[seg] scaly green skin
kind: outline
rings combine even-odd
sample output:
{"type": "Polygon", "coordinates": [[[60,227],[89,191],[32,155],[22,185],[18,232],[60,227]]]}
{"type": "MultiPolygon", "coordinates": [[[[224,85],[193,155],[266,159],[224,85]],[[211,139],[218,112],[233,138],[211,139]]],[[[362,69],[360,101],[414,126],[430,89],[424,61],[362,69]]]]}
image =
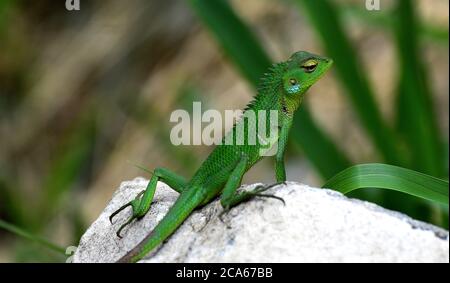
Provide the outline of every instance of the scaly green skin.
{"type": "MultiPolygon", "coordinates": [[[[194,209],[209,202],[221,193],[221,203],[226,212],[235,205],[254,196],[275,197],[261,192],[268,188],[260,186],[251,191],[238,193],[236,192],[246,171],[262,158],[261,153],[263,146],[258,139],[252,144],[248,142],[247,132],[249,124],[248,119],[241,119],[238,124],[245,123],[244,145],[228,145],[223,143],[217,146],[200,167],[190,181],[163,168],[156,168],[145,191],[111,215],[110,219],[124,208],[131,205],[133,209],[133,216],[116,232],[119,237],[121,229],[133,220],[142,218],[150,208],[158,180],[165,182],[172,188],[181,194],[167,214],[149,234],[134,248],[119,260],[119,262],[135,262],[141,259],[173,233],[190,214],[194,209]]],[[[300,51],[292,55],[288,61],[274,64],[263,78],[256,97],[247,107],[244,114],[249,111],[267,110],[267,124],[270,110],[278,111],[278,124],[279,130],[274,140],[278,143],[275,159],[275,171],[277,182],[284,182],[286,178],[284,163],[284,153],[294,114],[301,103],[305,92],[330,68],[333,60],[306,52],[300,51]]],[[[236,138],[237,125],[227,135],[233,134],[236,138]]]]}

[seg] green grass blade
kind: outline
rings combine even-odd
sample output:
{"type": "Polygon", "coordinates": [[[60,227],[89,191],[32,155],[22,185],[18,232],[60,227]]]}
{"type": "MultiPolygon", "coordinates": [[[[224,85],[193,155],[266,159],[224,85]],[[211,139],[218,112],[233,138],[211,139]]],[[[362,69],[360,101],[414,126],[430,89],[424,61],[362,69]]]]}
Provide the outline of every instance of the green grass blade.
{"type": "Polygon", "coordinates": [[[26,216],[24,207],[29,207],[27,201],[22,197],[21,192],[16,184],[13,185],[10,180],[7,180],[6,177],[0,176],[0,215],[4,216],[8,219],[13,220],[14,223],[21,225],[26,226],[29,220],[26,216]]]}
{"type": "MultiPolygon", "coordinates": [[[[263,49],[260,44],[251,31],[241,19],[235,13],[227,2],[222,0],[190,0],[190,4],[194,10],[219,43],[230,59],[238,68],[247,80],[249,81],[256,87],[262,74],[267,71],[272,61],[263,49]]],[[[296,113],[296,123],[294,120],[294,141],[300,145],[303,149],[305,154],[311,162],[319,171],[320,175],[327,178],[347,167],[350,163],[329,138],[321,130],[314,122],[308,112],[304,105],[301,110],[296,113]],[[331,154],[325,159],[318,152],[325,149],[331,154]]]]}
{"type": "Polygon", "coordinates": [[[324,184],[322,188],[329,188],[345,194],[357,189],[366,188],[379,188],[397,191],[425,199],[436,202],[448,205],[449,201],[449,185],[448,181],[442,180],[429,175],[417,172],[412,170],[385,164],[371,163],[373,164],[362,164],[350,167],[339,173],[324,184]]]}
{"type": "Polygon", "coordinates": [[[6,222],[0,219],[0,228],[1,228],[14,234],[26,239],[37,243],[48,248],[49,249],[61,254],[65,255],[65,249],[41,237],[32,234],[12,224],[6,222]]]}
{"type": "Polygon", "coordinates": [[[409,145],[412,153],[412,168],[428,174],[440,177],[446,175],[444,168],[445,157],[442,151],[442,145],[433,109],[431,93],[428,85],[424,67],[422,64],[423,57],[418,45],[417,34],[417,28],[416,18],[412,1],[406,0],[399,0],[394,19],[395,19],[396,35],[398,52],[397,52],[400,63],[400,72],[399,91],[397,107],[397,120],[400,132],[404,135],[405,139],[409,145]]]}
{"type": "Polygon", "coordinates": [[[320,36],[329,57],[333,58],[335,62],[334,67],[342,84],[346,89],[353,106],[360,119],[362,124],[387,163],[400,165],[404,165],[404,159],[399,153],[396,143],[396,137],[393,132],[382,119],[381,114],[376,104],[366,76],[357,59],[353,48],[345,33],[338,16],[338,12],[334,4],[325,0],[294,0],[298,5],[309,17],[312,24],[320,36]]]}

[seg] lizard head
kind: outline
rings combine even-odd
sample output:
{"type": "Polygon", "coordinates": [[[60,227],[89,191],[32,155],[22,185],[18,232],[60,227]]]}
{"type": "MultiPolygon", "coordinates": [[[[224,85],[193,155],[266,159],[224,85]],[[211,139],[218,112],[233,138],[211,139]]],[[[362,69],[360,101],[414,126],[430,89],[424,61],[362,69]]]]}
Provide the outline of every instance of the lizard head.
{"type": "Polygon", "coordinates": [[[315,82],[320,79],[331,66],[333,62],[332,59],[317,55],[303,51],[295,52],[286,63],[287,68],[283,76],[283,89],[287,97],[295,98],[296,97],[301,98],[308,88],[312,86],[315,82]]]}

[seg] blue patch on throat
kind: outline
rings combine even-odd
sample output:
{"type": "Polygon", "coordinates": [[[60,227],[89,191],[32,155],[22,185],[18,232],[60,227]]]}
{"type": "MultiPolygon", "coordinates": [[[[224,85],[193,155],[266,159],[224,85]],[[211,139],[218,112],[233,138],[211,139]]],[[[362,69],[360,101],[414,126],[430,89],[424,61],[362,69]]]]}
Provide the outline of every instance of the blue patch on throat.
{"type": "Polygon", "coordinates": [[[287,88],[287,92],[291,94],[294,94],[300,91],[300,84],[295,84],[297,85],[290,86],[287,88]]]}

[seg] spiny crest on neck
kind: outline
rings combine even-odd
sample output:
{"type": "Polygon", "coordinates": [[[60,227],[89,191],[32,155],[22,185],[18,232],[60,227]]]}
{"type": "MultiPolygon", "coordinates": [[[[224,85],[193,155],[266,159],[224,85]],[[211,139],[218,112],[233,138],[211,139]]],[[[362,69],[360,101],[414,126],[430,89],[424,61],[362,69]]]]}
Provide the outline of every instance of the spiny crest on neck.
{"type": "Polygon", "coordinates": [[[249,109],[253,109],[257,102],[265,96],[268,95],[273,95],[273,94],[281,83],[281,79],[285,71],[287,66],[286,62],[282,62],[280,63],[274,63],[262,77],[259,84],[257,88],[257,94],[251,102],[245,107],[244,111],[249,109]]]}

